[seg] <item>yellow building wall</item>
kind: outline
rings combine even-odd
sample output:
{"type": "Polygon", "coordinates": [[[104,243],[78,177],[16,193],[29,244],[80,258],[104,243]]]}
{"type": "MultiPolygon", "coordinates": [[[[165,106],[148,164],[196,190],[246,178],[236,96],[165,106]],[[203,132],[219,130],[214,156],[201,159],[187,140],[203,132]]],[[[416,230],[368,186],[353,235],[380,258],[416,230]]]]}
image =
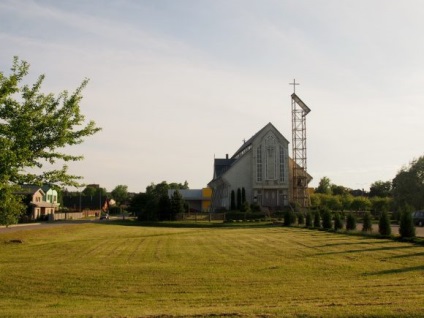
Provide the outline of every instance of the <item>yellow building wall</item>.
{"type": "Polygon", "coordinates": [[[210,210],[212,193],[212,189],[210,188],[202,188],[202,211],[208,211],[210,210]]]}

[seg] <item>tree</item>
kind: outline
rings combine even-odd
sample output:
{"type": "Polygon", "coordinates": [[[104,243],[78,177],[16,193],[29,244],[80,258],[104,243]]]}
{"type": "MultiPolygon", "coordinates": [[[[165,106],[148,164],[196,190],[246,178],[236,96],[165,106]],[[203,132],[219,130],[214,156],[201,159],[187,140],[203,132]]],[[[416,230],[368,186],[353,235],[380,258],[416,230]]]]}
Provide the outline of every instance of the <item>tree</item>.
{"type": "Polygon", "coordinates": [[[120,205],[126,202],[128,198],[128,187],[125,185],[117,185],[111,192],[112,198],[116,201],[118,205],[120,205]]]}
{"type": "Polygon", "coordinates": [[[387,211],[382,211],[382,212],[379,219],[379,234],[385,236],[390,236],[391,234],[391,226],[389,217],[387,211]]]}
{"type": "Polygon", "coordinates": [[[409,166],[402,169],[400,171],[394,178],[392,183],[393,187],[392,191],[393,195],[394,204],[398,209],[406,205],[412,206],[415,209],[424,209],[424,156],[421,157],[412,161],[409,166]]]}
{"type": "Polygon", "coordinates": [[[318,186],[315,190],[316,193],[331,194],[331,188],[330,179],[327,177],[322,177],[320,181],[318,186]]]}
{"type": "Polygon", "coordinates": [[[367,211],[368,212],[365,212],[363,219],[363,224],[362,231],[365,232],[372,232],[372,218],[371,213],[367,211]]]}
{"type": "Polygon", "coordinates": [[[334,230],[337,231],[343,229],[343,222],[339,213],[337,211],[334,215],[334,230]]]}
{"type": "Polygon", "coordinates": [[[234,190],[231,190],[231,199],[230,210],[232,211],[236,210],[235,194],[234,190]]]}
{"type": "MultiPolygon", "coordinates": [[[[66,162],[81,160],[84,156],[65,154],[63,148],[82,143],[86,137],[93,135],[100,130],[93,121],[85,122],[85,118],[79,109],[83,91],[89,80],[84,80],[80,86],[71,94],[66,91],[61,92],[56,98],[53,93],[47,94],[41,93],[41,89],[45,76],[41,75],[32,86],[20,84],[29,72],[29,64],[14,57],[10,76],[0,71],[0,189],[4,190],[3,195],[6,202],[12,202],[14,194],[8,190],[10,186],[27,183],[38,184],[47,183],[51,184],[77,186],[81,177],[69,174],[66,162]],[[56,164],[62,163],[62,168],[54,168],[56,164]]],[[[18,216],[16,207],[12,209],[2,209],[0,219],[16,223],[18,216]]]]}
{"type": "Polygon", "coordinates": [[[311,211],[309,210],[306,212],[305,227],[312,227],[313,223],[313,216],[311,211]]]}
{"type": "Polygon", "coordinates": [[[391,181],[377,181],[373,183],[372,183],[370,187],[369,197],[390,197],[391,195],[392,189],[392,185],[391,181]]]}
{"type": "Polygon", "coordinates": [[[319,210],[318,212],[317,210],[314,214],[314,218],[313,225],[315,228],[321,228],[321,218],[319,210]]]}
{"type": "Polygon", "coordinates": [[[237,206],[237,210],[240,210],[242,205],[242,201],[241,190],[239,187],[237,190],[237,196],[236,198],[237,202],[236,200],[237,206]]]}
{"type": "Polygon", "coordinates": [[[355,211],[363,211],[368,210],[371,206],[371,201],[367,198],[363,196],[356,196],[358,197],[354,197],[352,202],[351,205],[351,209],[355,211]]]}
{"type": "Polygon", "coordinates": [[[21,197],[14,194],[19,188],[19,187],[6,184],[7,185],[0,185],[0,224],[4,225],[7,227],[12,224],[16,224],[16,221],[25,209],[26,207],[22,202],[21,197]]]}
{"type": "Polygon", "coordinates": [[[357,223],[356,221],[356,217],[351,213],[349,213],[346,220],[346,230],[356,230],[357,223]]]}
{"type": "Polygon", "coordinates": [[[324,208],[321,212],[322,218],[322,225],[324,229],[328,230],[332,228],[332,216],[330,211],[328,208],[324,208]]]}
{"type": "Polygon", "coordinates": [[[182,196],[178,189],[176,189],[173,193],[171,197],[170,205],[171,207],[171,220],[175,220],[177,214],[185,212],[184,211],[184,201],[182,196]]]}
{"type": "Polygon", "coordinates": [[[402,208],[400,218],[399,233],[402,238],[412,238],[416,236],[415,227],[412,218],[412,207],[407,205],[406,205],[402,208]]]}

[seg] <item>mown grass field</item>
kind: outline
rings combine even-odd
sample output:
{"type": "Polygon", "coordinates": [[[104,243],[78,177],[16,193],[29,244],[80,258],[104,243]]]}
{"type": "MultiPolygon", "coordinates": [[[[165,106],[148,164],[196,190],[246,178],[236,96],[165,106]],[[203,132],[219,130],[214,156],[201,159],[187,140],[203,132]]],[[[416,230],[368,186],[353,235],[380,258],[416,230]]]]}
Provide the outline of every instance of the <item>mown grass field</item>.
{"type": "Polygon", "coordinates": [[[344,235],[304,229],[266,226],[202,227],[150,227],[118,225],[110,222],[53,227],[48,229],[0,233],[0,317],[222,317],[424,317],[424,247],[388,240],[344,235]],[[23,240],[23,244],[9,243],[13,238],[23,240]]]}

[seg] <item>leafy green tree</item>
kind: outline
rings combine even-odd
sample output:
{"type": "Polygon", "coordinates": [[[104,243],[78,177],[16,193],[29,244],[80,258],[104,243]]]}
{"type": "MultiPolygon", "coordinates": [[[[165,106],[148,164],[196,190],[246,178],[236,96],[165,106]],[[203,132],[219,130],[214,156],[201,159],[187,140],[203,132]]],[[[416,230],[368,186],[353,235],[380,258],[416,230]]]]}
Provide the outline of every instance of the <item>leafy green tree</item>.
{"type": "Polygon", "coordinates": [[[241,203],[244,204],[242,203],[246,202],[246,192],[244,187],[242,187],[241,192],[241,203]]]}
{"type": "Polygon", "coordinates": [[[319,208],[321,205],[321,195],[318,193],[314,193],[310,195],[311,207],[315,208],[319,208]]]}
{"type": "Polygon", "coordinates": [[[391,226],[389,217],[388,212],[383,210],[380,216],[379,221],[379,234],[385,236],[390,236],[391,234],[391,226]]]}
{"type": "Polygon", "coordinates": [[[22,202],[22,198],[14,193],[20,190],[18,186],[14,186],[7,184],[3,184],[5,185],[0,185],[0,224],[4,225],[7,227],[10,225],[15,224],[17,220],[26,208],[22,202]]]}
{"type": "Polygon", "coordinates": [[[349,193],[349,189],[343,186],[333,184],[332,183],[330,187],[331,189],[331,193],[334,195],[345,195],[349,193]]]}
{"type": "Polygon", "coordinates": [[[415,226],[414,225],[412,217],[412,207],[407,205],[405,205],[402,209],[401,211],[400,218],[399,233],[402,238],[412,238],[416,236],[415,226]]]}
{"type": "Polygon", "coordinates": [[[365,212],[363,219],[363,224],[362,231],[365,232],[372,232],[372,218],[371,213],[367,211],[368,212],[365,212]]]}
{"type": "Polygon", "coordinates": [[[332,194],[331,191],[331,182],[329,178],[327,177],[322,177],[320,181],[318,186],[315,190],[316,193],[328,194],[332,194]]]}
{"type": "Polygon", "coordinates": [[[174,220],[176,219],[176,215],[184,212],[184,201],[182,196],[178,189],[176,189],[173,193],[171,197],[170,205],[171,207],[171,219],[174,220]]]}
{"type": "Polygon", "coordinates": [[[369,196],[372,197],[390,197],[392,193],[392,182],[390,181],[380,181],[382,180],[371,183],[369,196]]]}
{"type": "Polygon", "coordinates": [[[392,198],[386,197],[373,197],[370,199],[371,203],[371,210],[373,211],[373,215],[377,217],[381,215],[381,213],[385,211],[389,211],[389,209],[392,203],[392,198]]]}
{"type": "Polygon", "coordinates": [[[358,197],[354,197],[352,202],[351,205],[351,209],[355,211],[364,211],[368,210],[371,206],[371,201],[367,198],[363,196],[356,196],[358,197]]]}
{"type": "Polygon", "coordinates": [[[126,202],[128,198],[128,187],[125,185],[117,185],[111,192],[112,197],[117,203],[117,205],[120,205],[126,202]]]}
{"type": "Polygon", "coordinates": [[[347,211],[351,209],[351,207],[353,200],[353,196],[350,194],[344,194],[346,195],[342,195],[341,198],[342,211],[347,211]]]}
{"type": "Polygon", "coordinates": [[[392,189],[394,204],[396,208],[400,208],[406,205],[411,206],[416,209],[424,209],[424,156],[412,161],[409,166],[402,169],[400,171],[393,180],[393,189],[392,189]]]}
{"type": "Polygon", "coordinates": [[[352,214],[354,213],[349,213],[346,220],[346,230],[356,230],[357,224],[356,217],[352,214]]]}
{"type": "MultiPolygon", "coordinates": [[[[41,93],[41,89],[45,76],[41,75],[32,86],[21,84],[29,70],[29,64],[15,57],[10,75],[0,72],[0,187],[3,191],[3,199],[9,202],[14,202],[13,193],[8,190],[10,186],[27,183],[34,184],[40,184],[47,183],[51,184],[77,186],[81,177],[69,174],[66,162],[81,160],[84,156],[65,154],[64,149],[70,146],[82,143],[86,137],[93,135],[100,130],[93,121],[85,122],[85,118],[80,109],[80,104],[82,97],[82,92],[89,81],[85,80],[71,95],[65,90],[58,95],[41,93]],[[55,168],[59,164],[62,168],[55,168]]],[[[16,223],[19,215],[17,209],[22,208],[21,213],[24,212],[24,208],[13,204],[13,209],[1,209],[0,221],[10,223],[16,223]]]]}

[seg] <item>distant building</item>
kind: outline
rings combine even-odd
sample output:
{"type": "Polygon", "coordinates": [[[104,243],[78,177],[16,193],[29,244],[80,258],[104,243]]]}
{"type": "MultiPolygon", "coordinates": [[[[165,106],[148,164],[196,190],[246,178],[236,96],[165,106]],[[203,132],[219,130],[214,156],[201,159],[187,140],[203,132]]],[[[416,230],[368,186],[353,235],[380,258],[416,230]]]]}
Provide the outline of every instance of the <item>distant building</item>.
{"type": "MultiPolygon", "coordinates": [[[[272,210],[278,209],[288,205],[292,198],[292,168],[294,163],[289,157],[289,142],[270,122],[242,145],[231,157],[222,158],[214,160],[214,167],[213,178],[208,185],[212,190],[211,210],[217,210],[222,208],[230,209],[232,190],[236,194],[238,189],[245,189],[246,197],[246,201],[272,210]]],[[[308,174],[308,182],[312,179],[308,174]]]]}
{"type": "Polygon", "coordinates": [[[31,220],[43,219],[48,217],[49,214],[54,214],[59,207],[58,198],[58,194],[56,190],[51,187],[47,185],[41,187],[34,185],[21,185],[21,190],[15,194],[22,195],[24,203],[27,205],[27,210],[26,217],[31,220]]]}
{"type": "MultiPolygon", "coordinates": [[[[188,205],[190,211],[195,212],[209,212],[210,210],[212,190],[209,188],[204,188],[200,189],[184,189],[178,190],[182,196],[184,200],[188,205]]],[[[176,190],[172,189],[168,191],[168,195],[170,199],[176,190]]]]}

